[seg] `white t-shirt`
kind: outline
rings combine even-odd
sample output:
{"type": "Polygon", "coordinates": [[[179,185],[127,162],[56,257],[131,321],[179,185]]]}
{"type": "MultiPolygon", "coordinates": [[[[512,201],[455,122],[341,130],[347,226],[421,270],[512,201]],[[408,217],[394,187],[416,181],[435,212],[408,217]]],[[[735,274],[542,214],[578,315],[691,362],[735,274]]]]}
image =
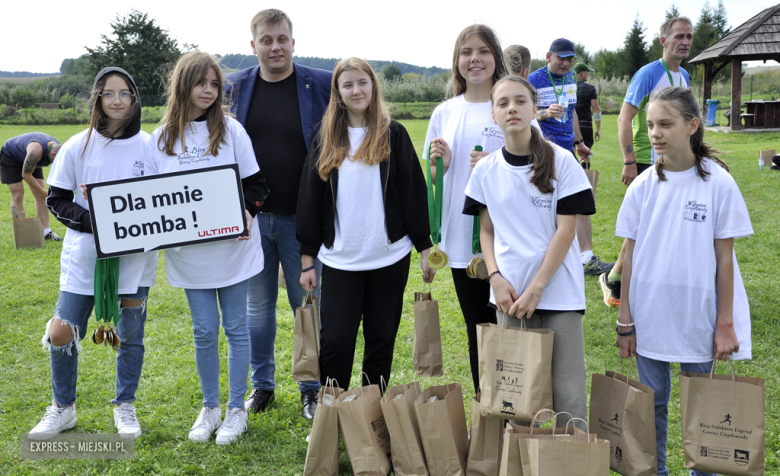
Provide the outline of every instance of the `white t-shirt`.
{"type": "MultiPolygon", "coordinates": [[[[504,159],[501,149],[478,161],[465,192],[472,199],[487,206],[494,228],[494,248],[497,264],[503,276],[512,285],[519,296],[530,285],[540,268],[557,228],[557,204],[558,200],[591,188],[583,169],[569,151],[551,143],[555,151],[556,180],[551,181],[555,191],[546,194],[542,193],[529,181],[532,177],[531,166],[512,166],[504,159]]],[[[585,309],[584,279],[578,242],[574,239],[564,260],[545,288],[537,308],[544,310],[573,311],[585,309]]],[[[495,303],[495,297],[491,286],[490,302],[495,303]]]]}
{"type": "MultiPolygon", "coordinates": [[[[708,159],[704,159],[703,168],[711,173],[703,181],[696,173],[695,168],[680,172],[663,171],[667,181],[659,182],[655,167],[640,175],[629,186],[618,215],[616,230],[617,236],[636,240],[633,256],[629,302],[637,333],[637,352],[645,357],[668,362],[700,363],[710,361],[713,353],[713,338],[717,314],[715,240],[750,236],[753,232],[746,205],[735,181],[726,171],[708,159]]],[[[735,255],[733,310],[734,329],[740,344],[740,352],[731,356],[734,360],[751,358],[751,327],[748,301],[735,255]]]]}
{"type": "Polygon", "coordinates": [[[317,257],[329,267],[350,271],[363,271],[377,269],[392,265],[410,253],[413,244],[408,235],[390,245],[386,227],[384,202],[379,163],[371,165],[352,159],[362,143],[367,133],[366,129],[349,127],[350,150],[348,158],[342,162],[338,170],[338,188],[336,200],[335,235],[333,246],[330,250],[322,245],[317,257]]]}
{"type": "MultiPolygon", "coordinates": [[[[259,273],[263,267],[263,256],[257,218],[253,219],[251,226],[251,239],[238,242],[234,239],[166,249],[165,254],[168,280],[171,286],[189,289],[207,289],[227,287],[245,280],[259,273]]],[[[209,134],[206,121],[198,122],[189,122],[185,134],[186,151],[182,154],[180,141],[176,141],[175,156],[170,156],[160,149],[157,143],[164,127],[157,128],[153,133],[147,149],[144,172],[149,175],[198,169],[235,163],[239,165],[239,174],[242,179],[257,173],[259,169],[249,136],[240,124],[232,118],[226,118],[227,131],[225,136],[226,144],[220,144],[218,157],[207,153],[209,142],[209,134]]]]}
{"type": "MultiPolygon", "coordinates": [[[[80,184],[84,184],[131,178],[143,175],[144,155],[149,137],[148,133],[141,131],[132,138],[110,141],[93,129],[88,148],[81,156],[88,129],[73,136],[64,144],[52,166],[47,181],[48,185],[75,192],[74,202],[85,209],[89,209],[88,201],[83,198],[80,184]]],[[[94,295],[94,278],[96,255],[94,234],[68,229],[64,238],[61,256],[60,290],[81,295],[94,295]]],[[[154,284],[156,273],[157,251],[120,256],[119,295],[135,294],[138,287],[150,287],[154,284]]]]}
{"type": "Polygon", "coordinates": [[[471,175],[470,154],[476,145],[481,145],[484,151],[490,153],[501,149],[504,144],[503,131],[492,121],[492,105],[490,101],[482,103],[468,103],[462,94],[441,104],[434,110],[428,126],[423,154],[423,159],[428,160],[428,146],[433,138],[443,138],[449,146],[452,152],[451,162],[443,181],[444,192],[441,230],[442,238],[440,248],[447,253],[449,260],[448,266],[455,268],[466,268],[473,257],[472,249],[473,217],[462,213],[465,201],[465,189],[471,175]]]}

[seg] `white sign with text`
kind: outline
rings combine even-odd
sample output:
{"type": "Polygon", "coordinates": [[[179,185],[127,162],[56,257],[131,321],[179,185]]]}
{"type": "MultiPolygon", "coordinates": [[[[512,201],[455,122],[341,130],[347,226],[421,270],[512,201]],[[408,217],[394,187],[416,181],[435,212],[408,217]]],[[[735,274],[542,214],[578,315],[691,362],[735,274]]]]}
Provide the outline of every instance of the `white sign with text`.
{"type": "Polygon", "coordinates": [[[184,172],[178,172],[107,182],[87,184],[87,192],[98,258],[104,258],[161,249],[236,238],[247,234],[241,183],[237,164],[232,164],[184,172]]]}

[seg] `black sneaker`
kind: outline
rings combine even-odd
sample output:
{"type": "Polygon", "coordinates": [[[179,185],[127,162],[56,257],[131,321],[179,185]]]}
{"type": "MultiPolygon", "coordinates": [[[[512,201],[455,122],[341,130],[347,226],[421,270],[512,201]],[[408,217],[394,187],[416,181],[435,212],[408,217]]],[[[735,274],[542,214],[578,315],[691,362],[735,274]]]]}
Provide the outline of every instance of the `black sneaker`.
{"type": "Polygon", "coordinates": [[[583,264],[584,274],[590,276],[597,276],[610,271],[614,265],[614,262],[610,263],[606,263],[601,261],[594,255],[589,262],[584,265],[583,264]]]}
{"type": "Polygon", "coordinates": [[[303,417],[309,420],[313,419],[316,412],[318,401],[318,392],[314,390],[308,390],[301,393],[302,413],[303,417]]]}
{"type": "Polygon", "coordinates": [[[257,389],[257,388],[252,391],[249,398],[245,402],[245,409],[249,412],[257,413],[264,412],[266,409],[275,399],[274,390],[257,389]]]}
{"type": "Polygon", "coordinates": [[[58,242],[62,241],[62,237],[61,239],[53,230],[44,236],[44,240],[49,240],[53,241],[58,242]]]}

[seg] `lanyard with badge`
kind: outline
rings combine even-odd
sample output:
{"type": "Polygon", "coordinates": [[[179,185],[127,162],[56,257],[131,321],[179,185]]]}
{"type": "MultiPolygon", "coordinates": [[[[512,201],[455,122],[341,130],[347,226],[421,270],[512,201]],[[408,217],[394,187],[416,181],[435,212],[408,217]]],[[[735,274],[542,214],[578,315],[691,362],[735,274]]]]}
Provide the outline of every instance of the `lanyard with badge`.
{"type": "Polygon", "coordinates": [[[562,81],[560,95],[556,87],[555,81],[548,67],[547,69],[547,73],[551,83],[554,92],[556,97],[556,103],[560,104],[560,96],[565,93],[564,91],[565,87],[565,83],[566,75],[562,76],[562,81]]]}
{"type": "MultiPolygon", "coordinates": [[[[664,68],[668,77],[670,84],[673,88],[675,86],[674,83],[673,78],[669,69],[664,59],[662,57],[661,61],[664,68]]],[[[680,74],[679,81],[679,87],[682,87],[682,74],[681,75],[678,71],[678,74],[680,74]]]]}

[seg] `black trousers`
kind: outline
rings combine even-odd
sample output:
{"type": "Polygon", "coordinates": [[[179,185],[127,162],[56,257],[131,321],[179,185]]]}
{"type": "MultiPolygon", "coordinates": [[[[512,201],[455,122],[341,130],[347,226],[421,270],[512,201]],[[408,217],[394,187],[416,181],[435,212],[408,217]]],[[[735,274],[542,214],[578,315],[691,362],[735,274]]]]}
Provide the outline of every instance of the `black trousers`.
{"type": "Polygon", "coordinates": [[[489,307],[490,286],[487,281],[468,277],[465,269],[459,269],[451,268],[456,293],[467,328],[470,364],[475,393],[479,393],[479,380],[478,355],[476,325],[484,323],[497,323],[496,311],[489,307]]]}
{"type": "Polygon", "coordinates": [[[328,377],[336,379],[339,387],[349,389],[358,331],[362,319],[363,323],[364,349],[362,386],[380,383],[380,377],[389,382],[394,350],[394,345],[402,314],[404,291],[407,283],[410,265],[410,254],[388,267],[365,271],[343,271],[323,264],[321,299],[321,342],[320,363],[321,383],[325,384],[328,377]]]}

